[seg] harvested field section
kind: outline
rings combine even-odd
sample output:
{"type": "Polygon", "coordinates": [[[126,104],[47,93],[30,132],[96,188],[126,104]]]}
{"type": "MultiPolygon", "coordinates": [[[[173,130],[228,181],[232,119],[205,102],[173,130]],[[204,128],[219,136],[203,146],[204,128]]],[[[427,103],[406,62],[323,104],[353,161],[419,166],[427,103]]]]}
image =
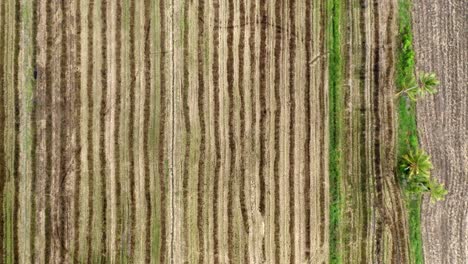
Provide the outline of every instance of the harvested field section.
{"type": "Polygon", "coordinates": [[[244,0],[119,0],[82,0],[48,1],[5,0],[0,3],[0,144],[0,241],[0,263],[273,263],[409,263],[408,231],[404,201],[396,177],[396,128],[395,71],[397,44],[397,0],[372,1],[356,0],[244,0]]]}

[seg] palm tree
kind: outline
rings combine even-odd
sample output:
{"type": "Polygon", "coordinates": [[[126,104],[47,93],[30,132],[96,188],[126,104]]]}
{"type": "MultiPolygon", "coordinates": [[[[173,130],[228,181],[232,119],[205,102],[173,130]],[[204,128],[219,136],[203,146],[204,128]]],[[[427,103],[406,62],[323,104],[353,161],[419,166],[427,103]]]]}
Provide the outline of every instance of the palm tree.
{"type": "Polygon", "coordinates": [[[408,96],[411,100],[416,101],[418,97],[423,97],[427,94],[434,94],[438,92],[435,88],[439,83],[438,79],[434,73],[429,73],[421,72],[419,76],[419,78],[418,82],[410,87],[404,89],[397,93],[396,96],[398,96],[404,93],[408,96]]]}
{"type": "Polygon", "coordinates": [[[429,178],[430,171],[433,167],[430,160],[430,156],[421,149],[417,149],[414,151],[412,151],[408,154],[404,155],[402,160],[401,167],[408,176],[408,180],[410,180],[416,176],[421,176],[429,178]]]}
{"type": "Polygon", "coordinates": [[[433,202],[443,200],[446,194],[448,193],[443,184],[439,183],[430,177],[430,172],[433,167],[430,160],[430,156],[424,151],[420,149],[417,149],[403,156],[400,164],[403,174],[402,181],[405,187],[406,191],[410,194],[417,194],[430,193],[432,203],[433,202]]]}

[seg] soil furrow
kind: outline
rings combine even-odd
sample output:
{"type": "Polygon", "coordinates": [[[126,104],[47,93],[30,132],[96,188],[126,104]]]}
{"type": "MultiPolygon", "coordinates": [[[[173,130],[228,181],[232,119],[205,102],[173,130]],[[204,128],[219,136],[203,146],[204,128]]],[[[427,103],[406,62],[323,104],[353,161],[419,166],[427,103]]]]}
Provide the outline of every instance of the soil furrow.
{"type": "Polygon", "coordinates": [[[289,193],[290,197],[289,202],[289,213],[290,215],[289,220],[290,252],[290,262],[295,262],[295,242],[295,231],[296,227],[295,224],[296,220],[295,207],[296,199],[295,184],[296,180],[294,170],[295,172],[295,139],[296,105],[296,100],[295,96],[296,90],[294,83],[295,79],[295,67],[296,45],[294,37],[296,33],[295,16],[295,0],[290,0],[289,5],[289,17],[290,21],[289,36],[289,41],[288,45],[290,50],[289,59],[289,82],[288,86],[290,99],[289,122],[289,174],[289,193]]]}
{"type": "MultiPolygon", "coordinates": [[[[159,49],[161,53],[159,60],[154,62],[157,66],[159,63],[160,75],[159,101],[160,109],[160,123],[158,147],[158,178],[160,195],[160,239],[161,244],[160,248],[159,259],[161,263],[165,263],[166,257],[167,257],[166,222],[168,211],[166,203],[167,195],[167,184],[166,177],[168,169],[167,166],[167,154],[165,146],[166,140],[166,119],[167,113],[166,80],[166,72],[164,69],[164,65],[166,57],[166,52],[167,47],[165,33],[166,29],[165,12],[165,0],[160,0],[159,4],[160,29],[159,36],[160,45],[159,49]]],[[[155,26],[156,30],[159,27],[155,26]]]]}
{"type": "Polygon", "coordinates": [[[373,31],[373,44],[372,81],[371,87],[372,91],[372,96],[371,97],[372,101],[371,105],[373,112],[373,122],[374,126],[373,137],[373,146],[370,147],[373,152],[373,154],[375,189],[376,194],[375,206],[377,210],[378,216],[376,220],[375,249],[374,261],[382,262],[383,252],[382,246],[383,236],[383,204],[382,197],[383,193],[382,186],[382,177],[380,159],[380,124],[379,101],[379,56],[380,55],[379,50],[379,8],[378,1],[373,1],[373,11],[372,13],[374,26],[373,31]]]}
{"type": "MultiPolygon", "coordinates": [[[[15,238],[13,245],[13,258],[17,263],[19,259],[19,241],[18,237],[20,228],[18,220],[19,206],[19,177],[16,176],[19,172],[20,139],[21,130],[19,132],[20,124],[20,106],[19,89],[17,88],[14,90],[15,114],[15,118],[14,116],[15,123],[14,127],[16,132],[15,137],[15,151],[14,155],[13,164],[15,174],[14,181],[14,198],[13,223],[13,230],[15,238]]],[[[15,27],[15,34],[14,63],[13,72],[12,76],[14,80],[14,87],[19,87],[18,86],[19,68],[20,36],[20,31],[21,21],[19,21],[21,14],[20,5],[20,1],[16,1],[14,7],[14,11],[15,15],[14,19],[17,20],[15,27]]]]}
{"type": "Polygon", "coordinates": [[[263,2],[260,8],[260,42],[259,46],[260,50],[259,59],[259,92],[258,96],[259,104],[259,117],[260,133],[259,146],[260,154],[259,159],[260,197],[259,208],[261,216],[265,216],[265,189],[266,181],[265,168],[264,170],[266,157],[265,151],[266,147],[265,141],[266,125],[266,89],[266,62],[267,49],[266,45],[267,37],[267,31],[268,27],[264,26],[265,23],[268,23],[267,19],[269,19],[267,12],[267,4],[263,2]]]}
{"type": "Polygon", "coordinates": [[[305,259],[310,259],[311,247],[311,239],[310,235],[311,229],[311,198],[311,167],[310,169],[311,161],[311,157],[310,153],[312,121],[311,116],[311,66],[309,61],[311,61],[312,37],[312,33],[311,26],[312,19],[311,14],[311,2],[307,1],[305,8],[305,26],[306,30],[305,35],[305,57],[306,61],[305,76],[305,91],[303,104],[305,115],[305,123],[304,156],[304,207],[304,213],[305,219],[304,223],[305,239],[305,250],[304,255],[305,259]]]}
{"type": "MultiPolygon", "coordinates": [[[[281,97],[280,86],[281,69],[280,65],[282,46],[281,39],[283,35],[282,31],[276,30],[275,34],[274,51],[274,62],[275,66],[274,81],[274,94],[276,110],[274,117],[274,157],[273,161],[274,171],[274,192],[275,198],[274,227],[275,254],[274,259],[275,263],[280,263],[280,213],[281,209],[280,202],[280,173],[279,169],[280,157],[280,118],[282,114],[281,111],[282,107],[281,105],[282,101],[281,97]]],[[[284,8],[284,4],[283,1],[275,1],[275,12],[276,24],[282,25],[283,21],[281,13],[284,8]]]]}
{"type": "Polygon", "coordinates": [[[205,32],[205,24],[204,20],[205,10],[205,0],[199,0],[198,3],[197,24],[198,28],[197,35],[197,56],[198,71],[197,75],[198,81],[198,99],[197,103],[198,109],[198,118],[200,122],[200,141],[198,167],[199,171],[197,191],[198,191],[198,203],[197,207],[198,215],[197,219],[198,231],[198,249],[200,253],[198,257],[198,263],[203,264],[205,261],[205,233],[208,233],[205,227],[206,216],[205,190],[206,186],[205,165],[206,153],[205,155],[206,145],[206,133],[205,108],[204,104],[205,98],[205,63],[206,53],[204,43],[206,37],[205,32]]]}
{"type": "MultiPolygon", "coordinates": [[[[90,63],[90,65],[87,69],[86,99],[85,99],[88,104],[87,111],[87,121],[85,124],[87,135],[87,140],[89,147],[87,152],[88,176],[88,185],[83,187],[90,190],[86,193],[88,194],[88,201],[87,208],[89,208],[89,214],[86,225],[82,228],[87,229],[87,238],[86,253],[88,262],[92,261],[93,256],[92,252],[93,248],[93,237],[92,232],[94,229],[93,225],[94,205],[94,194],[95,186],[94,188],[95,177],[93,153],[93,113],[95,105],[93,90],[93,78],[94,64],[90,63]]],[[[93,49],[94,42],[93,33],[94,24],[93,11],[94,1],[90,1],[86,11],[88,15],[87,18],[88,25],[87,32],[87,54],[88,60],[82,62],[88,65],[92,58],[94,58],[93,49]]]]}
{"type": "MultiPolygon", "coordinates": [[[[228,201],[227,206],[228,213],[227,232],[228,239],[227,242],[229,246],[227,254],[229,260],[235,262],[239,263],[239,260],[235,258],[239,245],[236,245],[236,240],[234,232],[235,219],[234,218],[234,203],[235,195],[234,186],[237,182],[235,168],[235,162],[236,146],[234,132],[234,99],[234,57],[234,31],[233,27],[232,28],[227,29],[227,59],[226,63],[227,71],[226,75],[227,81],[227,87],[228,93],[227,97],[229,110],[228,111],[228,148],[230,153],[228,165],[229,170],[227,174],[228,175],[227,184],[227,197],[228,201]]],[[[228,1],[228,15],[226,24],[229,27],[234,24],[234,5],[233,0],[228,1]]]]}
{"type": "MultiPolygon", "coordinates": [[[[319,237],[320,247],[322,247],[322,256],[327,255],[328,253],[328,245],[325,243],[329,238],[327,230],[329,225],[328,211],[329,197],[328,199],[329,192],[327,187],[329,186],[329,169],[328,165],[329,157],[327,157],[329,146],[327,142],[329,138],[328,127],[329,123],[328,104],[328,93],[326,89],[328,86],[327,71],[328,67],[327,62],[323,57],[320,64],[320,79],[318,83],[319,111],[322,120],[319,124],[319,152],[319,157],[324,157],[319,162],[319,211],[319,237]]],[[[323,0],[320,3],[320,11],[315,15],[320,16],[320,28],[318,32],[319,45],[317,45],[319,54],[322,56],[327,53],[326,36],[326,26],[328,22],[326,18],[326,2],[323,0]]]]}
{"type": "Polygon", "coordinates": [[[151,18],[152,12],[151,10],[152,6],[149,0],[145,0],[144,6],[145,6],[144,38],[144,72],[145,74],[144,79],[145,81],[143,98],[144,112],[143,123],[144,139],[143,143],[144,161],[144,168],[145,174],[144,183],[145,189],[144,193],[146,216],[145,222],[146,226],[145,251],[146,257],[144,262],[151,263],[151,247],[152,235],[151,222],[152,217],[151,206],[151,186],[150,188],[151,181],[150,177],[152,177],[150,169],[151,163],[155,160],[151,156],[149,150],[151,148],[149,143],[151,139],[150,136],[150,117],[151,99],[150,101],[152,87],[151,86],[151,49],[150,51],[151,43],[151,18]]]}
{"type": "Polygon", "coordinates": [[[82,74],[80,69],[81,65],[81,13],[80,15],[81,7],[81,0],[76,0],[74,7],[75,28],[76,26],[75,39],[76,51],[74,64],[75,68],[74,75],[77,88],[75,92],[75,115],[74,120],[75,137],[74,157],[76,174],[73,189],[74,187],[74,193],[73,197],[74,209],[72,213],[72,217],[74,220],[73,225],[74,234],[72,244],[74,254],[73,258],[75,262],[80,262],[80,250],[79,252],[80,244],[80,206],[81,166],[81,147],[82,149],[81,140],[82,135],[81,132],[81,92],[83,88],[81,81],[82,74]]]}
{"type": "MultiPolygon", "coordinates": [[[[248,197],[245,189],[248,184],[248,178],[245,164],[246,162],[245,155],[246,157],[246,141],[245,137],[246,133],[246,110],[245,79],[248,74],[244,73],[245,49],[247,34],[246,28],[241,28],[239,35],[240,35],[238,46],[238,53],[239,57],[238,66],[238,77],[240,104],[239,114],[240,124],[240,141],[241,147],[240,162],[239,160],[240,166],[239,170],[241,179],[239,179],[240,188],[240,207],[242,219],[242,227],[244,228],[247,236],[250,232],[248,221],[247,208],[248,197]]],[[[239,19],[241,24],[245,24],[247,20],[246,9],[246,3],[243,1],[239,1],[239,19]]],[[[249,256],[246,251],[244,262],[248,263],[249,256]]]]}
{"type": "MultiPolygon", "coordinates": [[[[59,151],[57,155],[60,155],[59,168],[56,195],[58,195],[56,209],[58,226],[57,237],[60,255],[58,255],[61,262],[67,261],[68,253],[66,246],[66,225],[65,227],[67,194],[63,193],[59,194],[59,190],[64,190],[69,174],[67,146],[68,140],[67,136],[68,124],[63,121],[68,119],[68,109],[69,99],[66,94],[67,92],[67,74],[66,70],[67,64],[67,26],[60,26],[61,35],[61,39],[59,42],[61,46],[60,55],[56,56],[60,58],[60,63],[57,69],[61,77],[59,85],[57,88],[57,94],[54,95],[58,97],[56,105],[52,106],[60,112],[57,123],[59,124],[57,133],[59,142],[59,151]]],[[[66,3],[62,3],[60,6],[61,20],[61,25],[67,25],[66,16],[66,3]]],[[[55,29],[59,30],[58,27],[55,29]]]]}
{"type": "Polygon", "coordinates": [[[127,230],[128,234],[129,258],[129,263],[136,255],[136,220],[137,216],[136,211],[136,177],[139,175],[135,173],[137,165],[137,161],[135,159],[135,140],[138,136],[135,130],[135,117],[136,113],[135,98],[137,77],[136,76],[136,55],[135,57],[136,48],[134,36],[135,36],[135,22],[138,18],[135,16],[136,12],[136,3],[129,0],[128,7],[129,12],[125,22],[125,29],[127,34],[126,39],[129,43],[128,54],[124,54],[129,61],[128,68],[125,70],[128,77],[128,86],[125,87],[128,89],[128,105],[129,113],[125,116],[128,121],[128,157],[129,161],[128,176],[129,189],[128,187],[129,195],[129,225],[127,230]]]}
{"type": "MultiPolygon", "coordinates": [[[[4,148],[5,122],[5,111],[4,107],[5,103],[4,97],[4,92],[5,88],[3,78],[4,80],[4,60],[6,53],[4,50],[5,40],[5,36],[3,33],[0,37],[0,91],[1,89],[0,96],[0,204],[3,205],[4,197],[5,184],[7,179],[8,172],[6,171],[5,160],[4,148]]],[[[4,236],[4,215],[3,206],[0,210],[0,238],[2,238],[0,249],[0,259],[4,261],[4,250],[3,246],[4,244],[3,240],[4,236]]],[[[4,12],[6,4],[6,1],[3,1],[0,5],[0,31],[5,32],[7,31],[4,27],[5,21],[5,16],[4,12]]]]}
{"type": "Polygon", "coordinates": [[[62,146],[63,141],[62,137],[63,103],[63,95],[62,85],[63,85],[61,68],[64,66],[62,57],[63,47],[63,29],[62,25],[63,21],[63,4],[52,2],[50,7],[52,19],[51,42],[51,48],[54,52],[52,53],[50,62],[51,66],[51,110],[52,114],[51,123],[51,166],[50,201],[51,218],[50,259],[50,263],[61,263],[63,256],[63,238],[61,218],[61,214],[62,194],[61,190],[64,172],[62,169],[62,146]]]}
{"type": "MultiPolygon", "coordinates": [[[[122,78],[121,74],[122,68],[121,51],[122,47],[121,38],[121,27],[122,23],[121,18],[122,8],[122,4],[120,1],[116,3],[114,16],[116,16],[115,27],[113,27],[113,32],[115,32],[114,40],[116,41],[115,46],[114,60],[115,62],[115,83],[113,101],[112,105],[113,109],[112,129],[114,130],[113,136],[111,140],[112,144],[113,144],[115,168],[114,175],[115,186],[114,191],[114,202],[116,219],[114,221],[115,242],[114,243],[116,251],[114,257],[116,260],[120,260],[120,254],[123,250],[122,244],[122,225],[123,213],[121,192],[122,186],[122,182],[120,178],[122,168],[119,143],[120,143],[120,126],[121,96],[122,78]]],[[[112,187],[111,183],[109,187],[112,187]]]]}
{"type": "MultiPolygon", "coordinates": [[[[236,35],[236,41],[234,44],[236,49],[236,53],[234,56],[237,66],[235,70],[237,74],[237,87],[236,91],[237,95],[237,107],[238,111],[235,122],[238,123],[238,128],[236,138],[238,146],[236,155],[237,161],[237,173],[236,178],[237,184],[236,188],[238,205],[238,224],[237,226],[241,231],[238,238],[240,242],[240,251],[239,262],[244,263],[249,263],[248,245],[249,227],[247,218],[246,197],[245,187],[247,186],[247,178],[245,164],[245,134],[246,136],[245,129],[245,118],[246,112],[245,107],[244,60],[244,52],[246,32],[244,27],[234,32],[236,35]]],[[[246,3],[242,1],[236,1],[235,4],[239,11],[235,21],[235,23],[245,23],[246,19],[245,8],[246,3]]]]}
{"type": "MultiPolygon", "coordinates": [[[[220,254],[219,229],[219,224],[220,226],[218,209],[220,200],[219,188],[221,160],[220,142],[219,107],[219,97],[220,93],[219,82],[219,40],[220,36],[219,29],[216,27],[213,31],[213,66],[212,71],[213,91],[214,117],[213,115],[214,123],[214,129],[215,131],[214,136],[215,157],[214,183],[213,195],[214,193],[213,211],[214,231],[213,229],[214,249],[214,263],[219,263],[220,254]]],[[[214,26],[219,25],[220,21],[219,16],[220,16],[219,7],[219,0],[214,0],[213,2],[214,16],[214,26]]]]}
{"type": "Polygon", "coordinates": [[[183,198],[182,201],[184,217],[184,223],[183,232],[185,233],[183,237],[184,243],[187,247],[185,255],[189,256],[193,247],[190,247],[190,240],[192,235],[193,229],[190,225],[190,219],[191,219],[189,203],[189,191],[192,191],[189,188],[189,170],[191,153],[194,143],[192,139],[193,137],[190,122],[189,110],[191,110],[189,104],[189,94],[191,87],[189,79],[189,72],[190,68],[189,55],[190,50],[189,41],[189,30],[193,30],[189,20],[189,2],[185,1],[183,5],[183,15],[181,24],[183,37],[182,36],[183,46],[183,60],[182,64],[183,70],[182,76],[181,97],[182,104],[180,107],[182,112],[184,145],[185,150],[183,154],[182,171],[182,194],[183,198]]]}
{"type": "MultiPolygon", "coordinates": [[[[107,51],[109,48],[107,45],[107,36],[106,31],[108,22],[106,14],[108,0],[101,0],[99,12],[102,20],[102,24],[100,24],[100,32],[101,38],[99,42],[102,45],[100,51],[102,55],[102,60],[99,65],[100,71],[100,83],[99,85],[101,89],[100,94],[99,122],[99,172],[101,176],[100,184],[101,184],[99,197],[102,201],[101,209],[100,213],[102,218],[102,234],[101,245],[103,253],[103,261],[107,261],[108,253],[108,225],[107,208],[108,210],[107,188],[108,178],[105,170],[110,166],[107,162],[106,157],[106,118],[109,114],[110,106],[106,99],[108,93],[107,90],[108,75],[106,62],[108,56],[107,51]]],[[[114,169],[113,173],[115,173],[114,169]]]]}

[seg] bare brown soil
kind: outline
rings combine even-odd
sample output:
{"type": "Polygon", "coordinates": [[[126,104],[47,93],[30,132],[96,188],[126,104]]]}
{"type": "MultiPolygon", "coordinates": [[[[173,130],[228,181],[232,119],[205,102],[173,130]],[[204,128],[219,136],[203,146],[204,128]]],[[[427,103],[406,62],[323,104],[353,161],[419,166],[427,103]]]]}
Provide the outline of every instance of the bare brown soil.
{"type": "Polygon", "coordinates": [[[467,18],[468,8],[466,1],[457,0],[453,1],[422,0],[424,1],[414,1],[413,16],[414,39],[418,70],[435,72],[440,80],[439,93],[435,95],[418,102],[417,117],[422,146],[431,155],[434,166],[433,175],[444,183],[449,193],[445,201],[432,204],[427,200],[424,201],[422,211],[422,228],[425,263],[431,264],[442,263],[459,264],[468,262],[468,201],[466,194],[468,187],[468,125],[467,118],[468,110],[467,105],[468,91],[467,87],[468,73],[468,40],[467,36],[468,22],[467,18]]]}

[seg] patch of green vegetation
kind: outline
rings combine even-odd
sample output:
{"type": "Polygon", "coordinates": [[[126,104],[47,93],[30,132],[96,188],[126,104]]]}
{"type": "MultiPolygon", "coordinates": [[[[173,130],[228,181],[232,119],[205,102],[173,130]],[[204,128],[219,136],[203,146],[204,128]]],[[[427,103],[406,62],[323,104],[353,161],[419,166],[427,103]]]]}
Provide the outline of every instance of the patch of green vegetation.
{"type": "MultiPolygon", "coordinates": [[[[411,25],[411,0],[399,0],[399,36],[401,44],[398,56],[396,85],[399,92],[406,87],[411,87],[415,82],[414,76],[415,64],[415,53],[413,47],[413,39],[411,25]]],[[[416,121],[415,101],[409,100],[404,96],[398,97],[398,110],[399,114],[398,129],[398,156],[402,156],[412,150],[419,148],[416,121]]],[[[412,263],[424,263],[422,243],[421,226],[421,216],[420,212],[421,204],[421,195],[417,195],[412,197],[407,196],[406,203],[408,212],[409,222],[410,255],[412,263]]]]}
{"type": "Polygon", "coordinates": [[[419,98],[421,98],[429,94],[434,94],[438,92],[435,88],[439,83],[438,79],[434,73],[429,73],[421,72],[418,77],[417,82],[416,82],[410,86],[405,87],[398,92],[396,96],[402,95],[406,95],[410,100],[415,101],[419,98]]]}
{"type": "Polygon", "coordinates": [[[447,192],[442,184],[439,183],[431,177],[430,172],[433,167],[429,155],[419,148],[402,156],[399,163],[400,165],[400,182],[409,196],[420,195],[425,193],[429,193],[433,202],[443,200],[447,192]]]}
{"type": "Polygon", "coordinates": [[[341,216],[342,201],[340,195],[341,159],[341,154],[340,150],[341,142],[342,116],[342,104],[341,87],[343,67],[341,49],[341,34],[340,30],[342,21],[341,16],[341,2],[337,0],[328,1],[327,10],[330,19],[327,30],[327,42],[329,54],[329,108],[330,112],[329,127],[330,131],[329,166],[330,197],[329,228],[329,262],[332,264],[337,264],[342,262],[340,252],[340,248],[339,244],[340,238],[339,224],[341,216]]]}
{"type": "MultiPolygon", "coordinates": [[[[398,11],[400,47],[398,55],[396,84],[399,91],[407,87],[411,87],[415,82],[414,76],[415,64],[415,53],[413,47],[413,40],[411,24],[411,8],[412,4],[411,0],[399,0],[399,13],[398,11]]],[[[416,122],[416,103],[404,96],[398,97],[398,112],[399,116],[398,123],[398,156],[402,156],[406,153],[419,147],[416,122]]],[[[421,226],[421,216],[420,212],[421,204],[421,195],[417,195],[412,197],[407,196],[406,203],[408,212],[409,222],[410,256],[412,263],[424,263],[422,243],[421,226]]]]}

